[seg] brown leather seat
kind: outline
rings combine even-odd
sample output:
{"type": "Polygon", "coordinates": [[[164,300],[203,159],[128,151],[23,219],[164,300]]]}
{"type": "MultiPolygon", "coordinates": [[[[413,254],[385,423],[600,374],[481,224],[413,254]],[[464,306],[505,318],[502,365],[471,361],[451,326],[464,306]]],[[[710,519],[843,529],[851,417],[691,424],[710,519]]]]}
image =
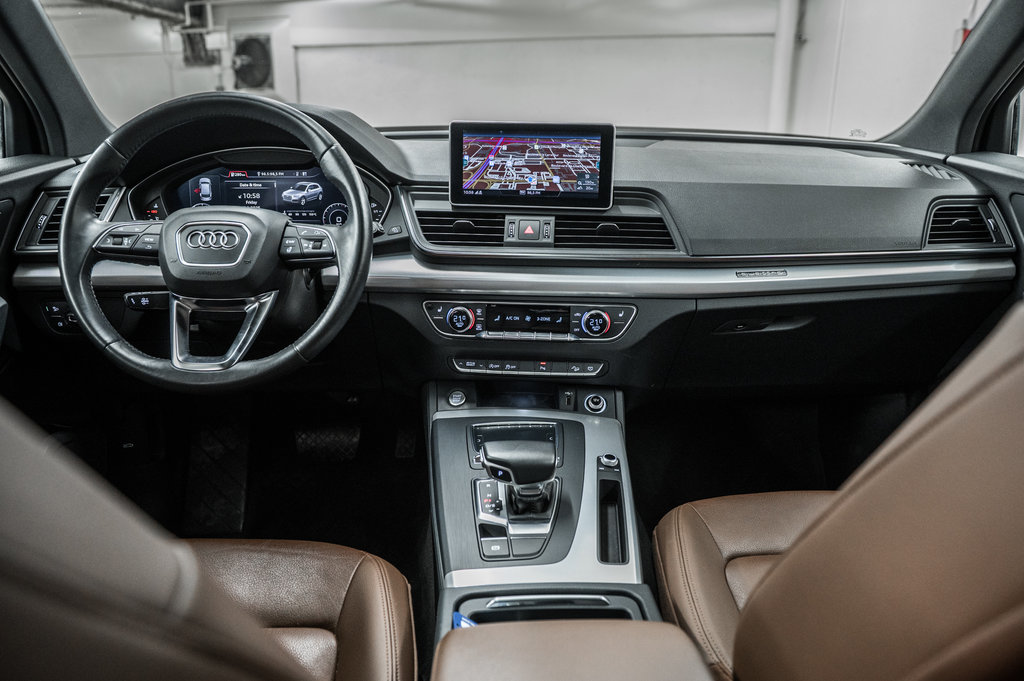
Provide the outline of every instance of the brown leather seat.
{"type": "Polygon", "coordinates": [[[1024,303],[1015,305],[992,334],[833,496],[805,493],[726,497],[683,506],[670,513],[654,531],[664,614],[692,632],[717,676],[745,681],[1010,679],[1024,677],[1024,509],[1021,502],[1024,466],[1024,303]]]}
{"type": "Polygon", "coordinates": [[[374,679],[400,681],[415,679],[414,637],[409,586],[405,578],[389,563],[371,554],[343,546],[314,542],[204,539],[188,542],[206,573],[211,576],[230,599],[256,618],[272,637],[317,680],[374,679]]]}
{"type": "Polygon", "coordinates": [[[7,405],[0,403],[0,613],[0,677],[14,679],[229,679],[414,681],[416,670],[409,588],[403,576],[387,562],[359,550],[311,542],[209,540],[182,542],[166,534],[126,502],[93,473],[62,451],[48,451],[41,434],[7,405]]]}
{"type": "Polygon", "coordinates": [[[686,504],[670,511],[655,529],[653,543],[663,617],[686,630],[700,646],[713,671],[721,678],[732,678],[733,644],[740,613],[753,589],[806,528],[820,515],[832,500],[836,492],[779,492],[715,498],[686,504]]]}

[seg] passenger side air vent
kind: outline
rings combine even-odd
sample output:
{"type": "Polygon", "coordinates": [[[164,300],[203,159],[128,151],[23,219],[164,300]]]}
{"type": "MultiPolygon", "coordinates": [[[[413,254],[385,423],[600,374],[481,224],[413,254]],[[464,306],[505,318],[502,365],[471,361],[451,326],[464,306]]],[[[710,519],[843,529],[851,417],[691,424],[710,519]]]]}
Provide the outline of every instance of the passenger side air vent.
{"type": "Polygon", "coordinates": [[[959,175],[943,167],[935,165],[929,164],[906,161],[902,163],[908,167],[931,176],[938,179],[947,180],[958,180],[962,179],[959,175]]]}
{"type": "Polygon", "coordinates": [[[663,218],[659,216],[606,216],[571,215],[556,217],[554,247],[559,248],[623,249],[629,250],[674,249],[675,243],[663,218]]]}
{"type": "Polygon", "coordinates": [[[449,246],[468,246],[503,245],[504,215],[496,214],[435,211],[419,210],[416,214],[421,230],[427,241],[433,244],[449,246]]]}
{"type": "Polygon", "coordinates": [[[927,246],[988,244],[1000,242],[998,226],[988,203],[962,202],[946,202],[934,206],[927,222],[927,246]]]}
{"type": "MultiPolygon", "coordinates": [[[[20,245],[24,247],[43,247],[49,249],[55,248],[59,240],[61,221],[63,217],[67,200],[67,192],[53,193],[46,192],[42,194],[38,200],[26,226],[20,245]]],[[[104,191],[96,202],[95,213],[98,218],[104,216],[109,203],[116,190],[110,189],[104,191]]]]}

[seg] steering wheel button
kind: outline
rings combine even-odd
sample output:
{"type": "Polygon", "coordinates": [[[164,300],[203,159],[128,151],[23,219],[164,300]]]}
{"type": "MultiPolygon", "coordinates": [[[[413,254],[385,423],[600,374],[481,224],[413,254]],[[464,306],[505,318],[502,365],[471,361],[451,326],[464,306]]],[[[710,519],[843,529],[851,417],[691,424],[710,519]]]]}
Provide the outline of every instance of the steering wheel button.
{"type": "Polygon", "coordinates": [[[126,306],[130,309],[139,311],[148,310],[167,310],[169,306],[169,296],[167,292],[159,291],[147,292],[128,293],[124,295],[124,301],[126,306]]]}
{"type": "Polygon", "coordinates": [[[151,254],[155,255],[159,252],[160,236],[156,234],[143,234],[138,237],[132,250],[132,254],[138,254],[142,255],[151,254]]]}
{"type": "Polygon", "coordinates": [[[116,225],[115,230],[118,234],[140,234],[146,232],[151,225],[147,223],[130,223],[128,224],[120,224],[116,225]]]}
{"type": "Polygon", "coordinates": [[[300,258],[302,254],[299,244],[299,238],[284,236],[282,240],[280,250],[280,255],[286,258],[300,258]]]}

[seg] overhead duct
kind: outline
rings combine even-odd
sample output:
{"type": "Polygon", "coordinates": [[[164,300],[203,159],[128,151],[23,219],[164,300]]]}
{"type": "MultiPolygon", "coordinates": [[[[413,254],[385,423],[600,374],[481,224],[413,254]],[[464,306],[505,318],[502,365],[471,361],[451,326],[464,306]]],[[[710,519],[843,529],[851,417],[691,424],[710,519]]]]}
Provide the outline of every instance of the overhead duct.
{"type": "Polygon", "coordinates": [[[175,25],[186,24],[187,18],[184,10],[185,0],[165,0],[161,2],[157,0],[81,0],[86,4],[105,7],[118,10],[135,15],[156,19],[175,25]]]}

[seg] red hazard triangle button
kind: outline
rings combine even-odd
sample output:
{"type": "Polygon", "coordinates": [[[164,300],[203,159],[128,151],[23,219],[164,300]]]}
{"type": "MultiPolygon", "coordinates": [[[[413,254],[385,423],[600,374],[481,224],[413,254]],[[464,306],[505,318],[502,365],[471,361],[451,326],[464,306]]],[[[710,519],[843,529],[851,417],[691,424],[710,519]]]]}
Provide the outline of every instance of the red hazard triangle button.
{"type": "Polygon", "coordinates": [[[518,238],[522,240],[538,240],[540,236],[540,221],[533,219],[522,219],[518,221],[518,238]]]}

